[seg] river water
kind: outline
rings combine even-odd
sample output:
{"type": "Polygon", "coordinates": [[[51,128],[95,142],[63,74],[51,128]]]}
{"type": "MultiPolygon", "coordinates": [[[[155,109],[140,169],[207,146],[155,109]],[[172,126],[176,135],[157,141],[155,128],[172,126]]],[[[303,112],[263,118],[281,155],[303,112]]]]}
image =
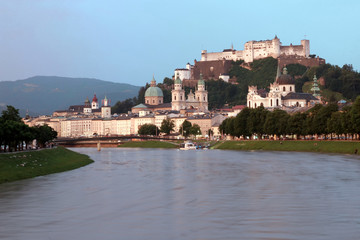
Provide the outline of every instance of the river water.
{"type": "Polygon", "coordinates": [[[360,158],[349,155],[333,155],[305,153],[271,152],[252,152],[209,150],[190,151],[147,149],[103,149],[99,152],[91,148],[73,149],[89,155],[96,162],[76,170],[0,185],[0,239],[53,240],[74,239],[78,240],[139,239],[169,240],[182,239],[207,240],[226,239],[360,239],[360,158]]]}

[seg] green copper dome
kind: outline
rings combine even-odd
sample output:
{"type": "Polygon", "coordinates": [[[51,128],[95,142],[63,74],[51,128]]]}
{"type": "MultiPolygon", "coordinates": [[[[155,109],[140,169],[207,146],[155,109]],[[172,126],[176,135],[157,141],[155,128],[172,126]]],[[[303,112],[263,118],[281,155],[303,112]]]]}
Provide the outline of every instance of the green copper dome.
{"type": "Polygon", "coordinates": [[[181,84],[181,81],[179,77],[178,76],[174,82],[174,84],[181,84]]]}
{"type": "Polygon", "coordinates": [[[146,90],[145,95],[145,97],[163,97],[163,93],[161,89],[160,88],[155,86],[156,87],[150,87],[146,90]]]}

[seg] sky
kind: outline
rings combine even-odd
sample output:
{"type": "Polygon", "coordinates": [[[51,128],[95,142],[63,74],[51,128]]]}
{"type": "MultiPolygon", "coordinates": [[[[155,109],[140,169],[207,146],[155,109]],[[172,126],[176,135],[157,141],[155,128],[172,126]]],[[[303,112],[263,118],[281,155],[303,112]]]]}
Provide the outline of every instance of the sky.
{"type": "Polygon", "coordinates": [[[193,64],[195,59],[200,60],[201,50],[205,49],[209,52],[216,52],[233,46],[238,50],[243,50],[244,43],[251,40],[260,40],[273,39],[276,34],[284,45],[299,45],[302,38],[310,39],[310,53],[325,58],[328,63],[337,65],[352,64],[355,70],[360,71],[360,44],[359,17],[360,1],[304,0],[280,1],[206,0],[176,1],[138,0],[0,0],[0,81],[12,81],[40,75],[45,76],[79,77],[92,78],[141,86],[151,81],[153,74],[158,82],[162,82],[165,77],[172,77],[175,68],[184,68],[187,62],[193,64]]]}

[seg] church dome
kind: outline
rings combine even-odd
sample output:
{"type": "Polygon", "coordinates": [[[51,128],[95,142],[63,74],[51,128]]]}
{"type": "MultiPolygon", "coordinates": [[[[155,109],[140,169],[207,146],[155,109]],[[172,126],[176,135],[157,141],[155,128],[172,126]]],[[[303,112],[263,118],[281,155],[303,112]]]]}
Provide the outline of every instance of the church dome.
{"type": "Polygon", "coordinates": [[[146,90],[145,95],[145,97],[163,97],[163,93],[161,89],[158,87],[150,87],[146,90]]]}
{"type": "Polygon", "coordinates": [[[295,81],[292,76],[287,73],[287,68],[284,68],[283,70],[283,74],[278,77],[276,81],[279,85],[284,85],[295,84],[295,81]]]}
{"type": "Polygon", "coordinates": [[[163,97],[163,93],[161,89],[160,88],[156,86],[156,82],[154,78],[154,76],[151,82],[150,86],[145,92],[145,97],[163,97]]]}
{"type": "Polygon", "coordinates": [[[181,84],[181,80],[178,76],[174,82],[174,84],[181,84]]]}

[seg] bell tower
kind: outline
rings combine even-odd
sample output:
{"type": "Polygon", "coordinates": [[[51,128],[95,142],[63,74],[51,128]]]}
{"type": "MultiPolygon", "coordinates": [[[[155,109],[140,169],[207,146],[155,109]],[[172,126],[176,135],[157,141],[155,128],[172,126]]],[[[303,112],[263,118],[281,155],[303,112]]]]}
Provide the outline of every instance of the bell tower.
{"type": "Polygon", "coordinates": [[[174,88],[171,93],[172,93],[172,103],[171,101],[172,106],[172,110],[176,110],[178,111],[182,109],[185,109],[186,105],[185,92],[182,88],[182,83],[179,77],[179,75],[177,75],[177,77],[175,81],[174,82],[174,88]]]}

